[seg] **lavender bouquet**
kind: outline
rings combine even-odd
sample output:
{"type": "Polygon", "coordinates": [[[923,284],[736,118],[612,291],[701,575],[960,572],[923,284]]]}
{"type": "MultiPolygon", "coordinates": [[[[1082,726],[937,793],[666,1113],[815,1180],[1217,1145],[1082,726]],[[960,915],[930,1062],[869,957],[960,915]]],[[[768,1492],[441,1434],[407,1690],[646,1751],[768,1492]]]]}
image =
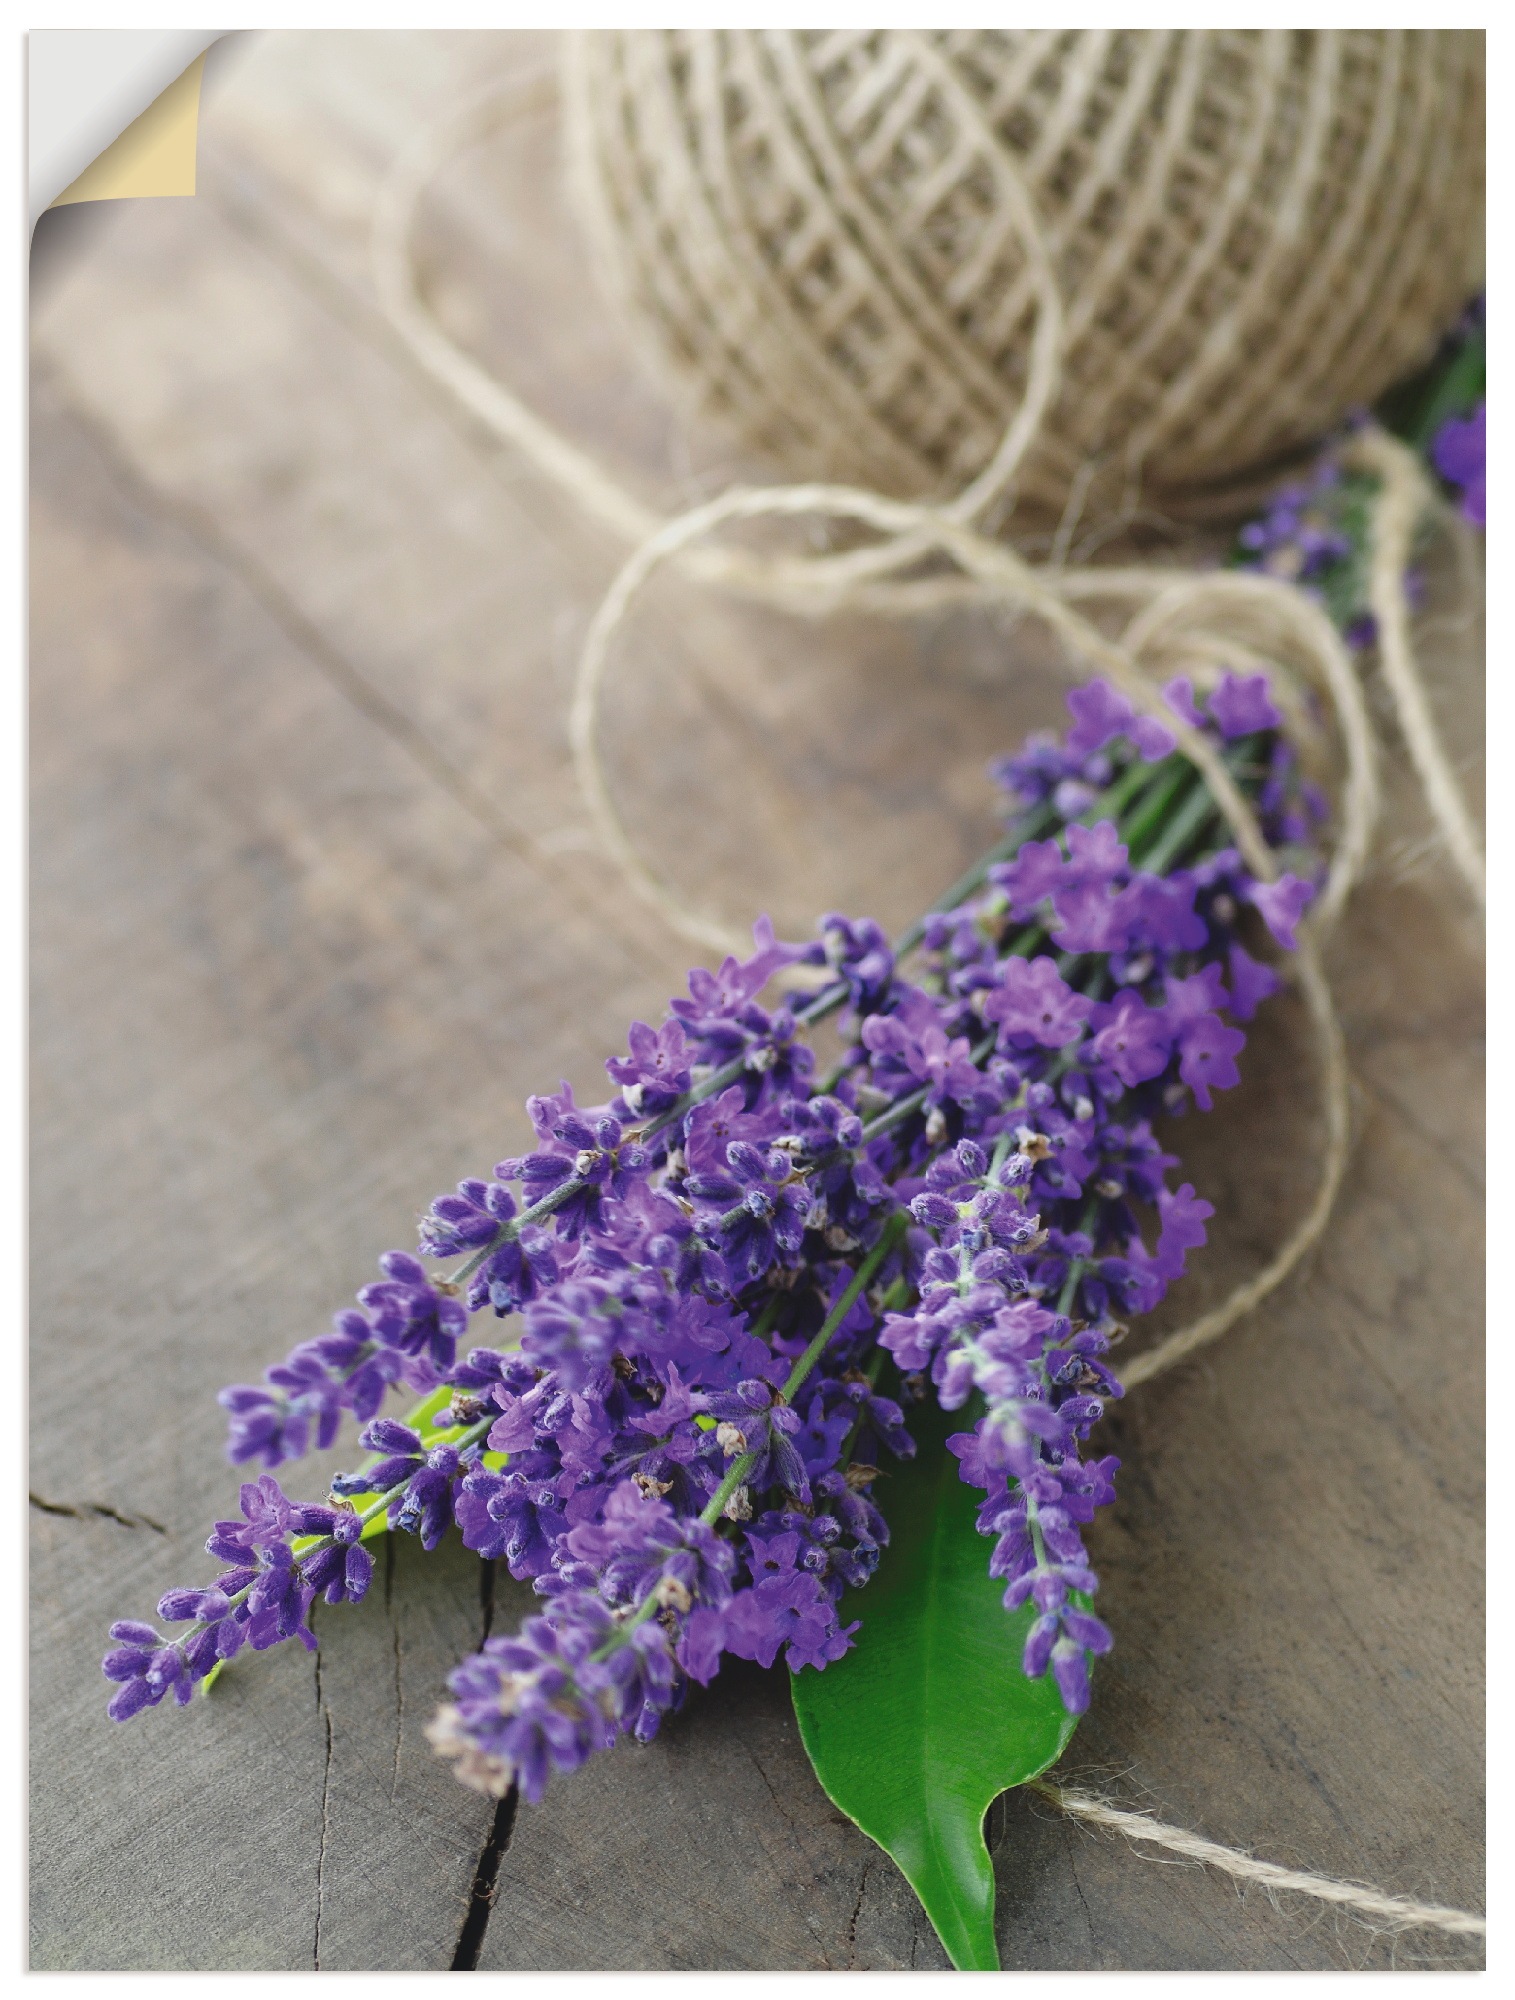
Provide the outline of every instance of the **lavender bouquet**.
{"type": "MultiPolygon", "coordinates": [[[[1257,817],[1281,871],[1265,884],[1245,867],[1205,780],[1164,727],[1099,679],[1069,694],[1070,731],[1034,738],[995,768],[1009,816],[1000,842],[903,937],[833,914],[810,944],[781,944],[762,920],[751,957],[696,971],[660,1027],[634,1022],[603,1102],[579,1105],[571,1087],[527,1101],[536,1147],[433,1201],[416,1253],[391,1250],[354,1304],[255,1383],[224,1390],[231,1460],[257,1470],[206,1545],[221,1573],[161,1598],[157,1624],[117,1622],[104,1666],[118,1722],[207,1686],[243,1647],[313,1646],[311,1606],[359,1601],[371,1584],[375,1536],[411,1532],[430,1550],[456,1526],[466,1547],[534,1585],[542,1611],[459,1664],[428,1734],[466,1785],[527,1802],[623,1735],[646,1741],[727,1656],[790,1668],[805,1745],[830,1796],[900,1862],[958,1967],[994,1967],[993,1878],[980,1827],[989,1799],[1053,1763],[1089,1702],[1092,1664],[1111,1647],[1084,1532],[1114,1496],[1117,1460],[1089,1447],[1107,1401],[1121,1393],[1108,1353],[1180,1275],[1211,1214],[1153,1127],[1237,1083],[1247,1021],[1282,982],[1276,968],[1322,878],[1326,800],[1303,778],[1263,675],[1221,674],[1206,691],[1172,681],[1169,707],[1212,742],[1257,817]],[[365,1460],[316,1501],[290,1497],[282,1468],[335,1442],[350,1417],[365,1460]],[[823,1064],[810,1038],[826,1022],[835,1058],[823,1064]],[[403,1419],[385,1411],[392,1389],[415,1399],[403,1419]]],[[[1337,583],[1354,550],[1329,473],[1241,537],[1238,560],[1276,565],[1290,547],[1306,584],[1337,583]]],[[[1361,613],[1342,590],[1332,607],[1345,625],[1361,613]]]]}

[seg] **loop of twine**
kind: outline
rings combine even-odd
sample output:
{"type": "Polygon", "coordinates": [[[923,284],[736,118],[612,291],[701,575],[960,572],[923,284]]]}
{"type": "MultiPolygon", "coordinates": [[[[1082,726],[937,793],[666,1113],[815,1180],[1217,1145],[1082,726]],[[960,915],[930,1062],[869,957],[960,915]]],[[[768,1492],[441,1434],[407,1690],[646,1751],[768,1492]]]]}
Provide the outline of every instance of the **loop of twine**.
{"type": "MultiPolygon", "coordinates": [[[[428,375],[632,550],[602,601],[583,643],[568,723],[577,776],[600,837],[630,886],[680,935],[705,948],[744,954],[748,939],[686,904],[637,850],[611,794],[597,735],[612,642],[656,570],[668,562],[700,581],[814,620],[847,608],[900,619],[954,604],[1009,605],[1040,618],[1059,637],[1070,674],[1092,662],[1144,713],[1159,719],[1203,775],[1250,871],[1264,881],[1279,872],[1253,812],[1210,742],[1166,706],[1158,682],[1178,671],[1213,684],[1218,664],[1266,669],[1306,766],[1321,766],[1327,743],[1312,714],[1311,692],[1329,705],[1344,766],[1337,784],[1340,827],[1326,877],[1289,968],[1315,1030],[1325,1136],[1318,1185],[1309,1209],[1268,1264],[1221,1302],[1134,1359],[1123,1375],[1127,1389],[1153,1379],[1217,1338],[1280,1286],[1324,1231],[1345,1172],[1351,1136],[1345,1047],[1319,949],[1366,864],[1379,805],[1376,744],[1359,680],[1342,638],[1322,608],[1288,583],[1254,573],[1036,565],[972,524],[1013,499],[1014,477],[1058,391],[1062,305],[1028,195],[1009,196],[1026,244],[1039,309],[1023,401],[987,467],[949,503],[911,503],[857,487],[820,483],[733,489],[670,518],[657,514],[526,406],[446,336],[420,296],[409,246],[415,211],[430,179],[465,146],[483,139],[508,115],[552,102],[554,76],[539,71],[486,89],[412,139],[392,166],[375,202],[370,251],[379,300],[388,320],[428,375]],[[776,558],[702,543],[728,524],[804,515],[841,520],[873,530],[879,541],[841,554],[776,558]],[[1077,607],[1089,601],[1127,612],[1119,638],[1112,638],[1077,607]],[[933,553],[951,559],[955,574],[911,576],[907,572],[933,553]]],[[[1417,523],[1433,499],[1411,452],[1371,426],[1354,441],[1354,458],[1381,480],[1370,527],[1370,593],[1386,680],[1432,816],[1458,869],[1482,905],[1483,860],[1469,814],[1437,735],[1413,653],[1405,573],[1417,523]]],[[[1482,1936],[1484,1919],[1275,1867],[1074,1792],[1043,1786],[1066,1810],[1276,1887],[1294,1888],[1392,1920],[1482,1936]]]]}
{"type": "Polygon", "coordinates": [[[1473,821],[1433,722],[1425,687],[1416,666],[1410,628],[1410,609],[1404,583],[1418,521],[1435,510],[1436,501],[1416,454],[1376,426],[1362,433],[1348,458],[1380,479],[1380,493],[1371,518],[1369,600],[1377,626],[1379,662],[1395,703],[1399,723],[1427,802],[1453,860],[1482,909],[1486,900],[1485,861],[1473,821]]]}

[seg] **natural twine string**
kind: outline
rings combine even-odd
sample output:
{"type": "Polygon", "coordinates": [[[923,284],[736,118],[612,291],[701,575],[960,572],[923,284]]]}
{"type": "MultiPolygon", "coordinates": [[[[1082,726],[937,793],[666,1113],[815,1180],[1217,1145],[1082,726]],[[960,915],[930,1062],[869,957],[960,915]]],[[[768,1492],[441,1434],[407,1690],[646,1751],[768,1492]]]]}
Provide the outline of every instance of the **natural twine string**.
{"type": "Polygon", "coordinates": [[[1301,1892],[1319,1901],[1345,1906],[1397,1928],[1429,1928],[1460,1936],[1483,1937],[1487,1931],[1486,1919],[1473,1913],[1386,1894],[1369,1886],[1341,1881],[1259,1860],[1244,1851],[1230,1849],[1143,1813],[1118,1808],[1087,1792],[1037,1779],[1027,1786],[1069,1815],[1219,1869],[1240,1880],[1262,1883],[1270,1889],[1301,1892]]]}
{"type": "MultiPolygon", "coordinates": [[[[637,850],[611,794],[597,735],[612,642],[657,569],[672,562],[697,579],[817,620],[844,608],[901,618],[955,603],[1006,604],[1040,618],[1061,639],[1070,673],[1098,666],[1141,711],[1160,720],[1203,774],[1250,870],[1266,881],[1279,872],[1252,811],[1210,743],[1166,706],[1158,683],[1183,670],[1205,685],[1224,667],[1266,668],[1306,764],[1321,769],[1331,754],[1308,697],[1323,697],[1336,724],[1340,829],[1325,881],[1290,968],[1316,1032],[1325,1133],[1319,1182],[1309,1210],[1268,1264],[1217,1305],[1131,1362],[1123,1386],[1150,1381],[1219,1336],[1279,1286],[1324,1231],[1345,1171],[1351,1133],[1345,1048],[1318,948],[1365,866],[1378,809],[1377,751],[1360,684],[1341,638],[1322,609],[1288,584],[1251,574],[1032,565],[1013,548],[981,534],[971,524],[1004,499],[1059,385],[1056,339],[1035,340],[1024,400],[986,470],[950,503],[933,507],[828,483],[734,489],[671,518],[660,517],[510,393],[445,335],[420,297],[409,247],[415,211],[430,178],[465,145],[481,139],[507,115],[549,103],[553,78],[538,74],[493,86],[417,135],[397,159],[376,200],[370,249],[379,298],[389,320],[429,376],[620,539],[634,545],[593,620],[582,649],[570,714],[570,734],[580,786],[605,846],[632,887],[681,935],[707,948],[744,953],[748,940],[682,901],[637,850]],[[880,541],[842,555],[767,558],[741,548],[703,547],[708,537],[734,523],[802,516],[840,520],[875,531],[880,541]],[[1114,639],[1077,607],[1100,602],[1126,617],[1114,639]],[[953,575],[910,574],[933,554],[956,565],[953,575]]],[[[1434,730],[1412,652],[1404,571],[1427,491],[1411,456],[1380,432],[1366,432],[1355,449],[1382,482],[1372,521],[1372,604],[1382,632],[1385,672],[1433,815],[1457,864],[1481,898],[1483,865],[1465,808],[1434,730]]],[[[1070,1813],[1250,1878],[1399,1922],[1482,1936],[1484,1919],[1272,1865],[1063,1787],[1038,1787],[1070,1813]]],[[[1034,272],[1050,276],[1029,198],[1015,204],[1034,272]]],[[[1038,289],[1037,333],[1058,335],[1063,313],[1054,287],[1038,289]]]]}
{"type": "Polygon", "coordinates": [[[575,201],[601,271],[666,377],[795,477],[819,478],[941,501],[964,485],[1031,415],[1036,342],[1053,340],[1050,274],[1061,274],[1060,389],[1017,472],[1015,516],[1052,526],[1071,504],[1103,515],[1139,486],[1172,504],[1300,449],[1416,364],[1465,299],[1481,240],[1483,50],[1478,36],[1455,31],[1241,30],[1215,26],[1191,30],[686,28],[574,34],[564,48],[566,135],[575,201]]]}
{"type": "Polygon", "coordinates": [[[1433,817],[1460,872],[1483,909],[1486,895],[1484,856],[1472,818],[1432,720],[1426,691],[1415,662],[1404,581],[1419,520],[1434,510],[1435,501],[1416,454],[1381,429],[1372,428],[1356,439],[1350,458],[1381,481],[1379,495],[1371,517],[1369,597],[1377,625],[1379,662],[1395,702],[1400,726],[1433,817]]]}

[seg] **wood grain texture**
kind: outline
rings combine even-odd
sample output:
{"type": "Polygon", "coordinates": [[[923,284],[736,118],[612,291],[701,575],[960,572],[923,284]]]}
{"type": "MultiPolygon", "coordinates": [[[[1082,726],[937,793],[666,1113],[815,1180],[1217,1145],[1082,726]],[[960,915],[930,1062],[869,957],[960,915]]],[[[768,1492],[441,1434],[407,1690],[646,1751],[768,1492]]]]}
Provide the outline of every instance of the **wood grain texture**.
{"type": "MultiPolygon", "coordinates": [[[[208,86],[197,199],[123,204],[55,230],[34,306],[33,544],[33,1963],[38,1969],[426,1969],[474,1958],[480,1968],[940,1968],[943,1957],[902,1878],[818,1791],[777,1675],[729,1671],[647,1748],[618,1750],[492,1835],[494,1807],[455,1786],[419,1735],[455,1658],[531,1600],[457,1551],[398,1547],[364,1607],[320,1614],[321,1654],[240,1659],[208,1700],[116,1730],[103,1721],[103,1626],[208,1573],[200,1542],[234,1500],[213,1395],[320,1328],[438,1189],[522,1144],[524,1095],[566,1076],[590,1090],[630,1017],[655,1018],[687,954],[632,906],[593,850],[567,765],[564,710],[577,644],[620,554],[442,401],[399,352],[373,309],[364,239],[376,178],[413,126],[486,76],[551,64],[551,36],[284,34],[244,38],[208,86]]],[[[1354,1167],[1326,1244],[1287,1291],[1199,1361],[1137,1393],[1107,1424],[1126,1471],[1095,1550],[1118,1643],[1064,1773],[1267,1858],[1481,1909],[1480,964],[1477,935],[1397,764],[1382,854],[1333,951],[1356,1086],[1354,1167]]],[[[614,769],[639,834],[690,895],[733,917],[765,906],[792,931],[835,904],[902,923],[981,846],[992,808],[982,761],[1058,712],[1059,675],[1036,634],[966,614],[908,629],[790,625],[666,583],[629,634],[606,719],[614,769]]],[[[666,505],[743,470],[719,438],[686,439],[594,296],[555,182],[550,121],[537,118],[457,163],[427,203],[423,269],[455,331],[666,505]]],[[[1238,1969],[1476,1962],[1445,1942],[1399,1939],[1148,1856],[1013,1797],[992,1813],[1005,1965],[1238,1969]]],[[[1303,1025],[1285,1001],[1258,1023],[1241,1088],[1170,1141],[1219,1212],[1212,1245],[1163,1311],[1174,1321],[1255,1265],[1304,1205],[1315,1126],[1303,1025]]],[[[1466,590],[1437,559],[1427,637],[1448,732],[1477,783],[1480,654],[1466,590]]]]}

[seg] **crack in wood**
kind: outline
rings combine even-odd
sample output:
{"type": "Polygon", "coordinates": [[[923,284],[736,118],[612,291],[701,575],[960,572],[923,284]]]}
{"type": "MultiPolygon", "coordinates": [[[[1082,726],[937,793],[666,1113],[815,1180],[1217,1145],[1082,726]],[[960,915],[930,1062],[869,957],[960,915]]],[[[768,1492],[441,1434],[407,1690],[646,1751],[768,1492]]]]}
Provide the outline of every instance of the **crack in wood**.
{"type": "Polygon", "coordinates": [[[497,1805],[490,1834],[480,1855],[472,1884],[468,1905],[450,1969],[471,1971],[477,1969],[493,1908],[500,1864],[512,1834],[519,1802],[518,1788],[514,1784],[497,1805]]]}
{"type": "Polygon", "coordinates": [[[1083,1914],[1087,1944],[1092,1952],[1095,1942],[1095,1927],[1087,1898],[1083,1889],[1077,1866],[1077,1856],[1071,1843],[1067,1849],[1070,1873],[1075,1891],[1083,1914]]]}
{"type": "Polygon", "coordinates": [[[33,1491],[29,1491],[29,1504],[34,1508],[51,1516],[87,1520],[94,1518],[106,1519],[130,1530],[146,1528],[163,1536],[168,1532],[164,1525],[145,1515],[130,1515],[106,1503],[89,1502],[69,1503],[49,1500],[33,1491]]]}
{"type": "MultiPolygon", "coordinates": [[[[742,1747],[766,1787],[774,1805],[794,1839],[796,1848],[803,1852],[804,1846],[803,1835],[765,1769],[749,1743],[744,1742],[742,1747]]],[[[802,1912],[806,1926],[814,1938],[826,1970],[835,1970],[813,1912],[806,1910],[802,1912]]]]}
{"type": "Polygon", "coordinates": [[[320,1840],[317,1859],[315,1927],[313,1945],[313,1970],[320,1972],[321,1933],[324,1910],[324,1866],[329,1830],[329,1810],[333,1739],[331,1715],[324,1701],[319,1647],[314,1656],[315,1691],[318,1711],[324,1723],[324,1759],[322,1785],[320,1840]]]}
{"type": "Polygon", "coordinates": [[[848,1955],[847,1970],[854,1970],[856,1955],[856,1932],[866,1894],[868,1881],[874,1864],[870,1859],[864,1866],[857,1896],[847,1928],[846,1939],[848,1955]]]}
{"type": "Polygon", "coordinates": [[[399,1625],[396,1621],[392,1626],[396,1715],[395,1742],[391,1791],[391,1803],[397,1799],[399,1786],[401,1754],[404,1725],[404,1705],[402,1668],[403,1654],[399,1625]]]}

